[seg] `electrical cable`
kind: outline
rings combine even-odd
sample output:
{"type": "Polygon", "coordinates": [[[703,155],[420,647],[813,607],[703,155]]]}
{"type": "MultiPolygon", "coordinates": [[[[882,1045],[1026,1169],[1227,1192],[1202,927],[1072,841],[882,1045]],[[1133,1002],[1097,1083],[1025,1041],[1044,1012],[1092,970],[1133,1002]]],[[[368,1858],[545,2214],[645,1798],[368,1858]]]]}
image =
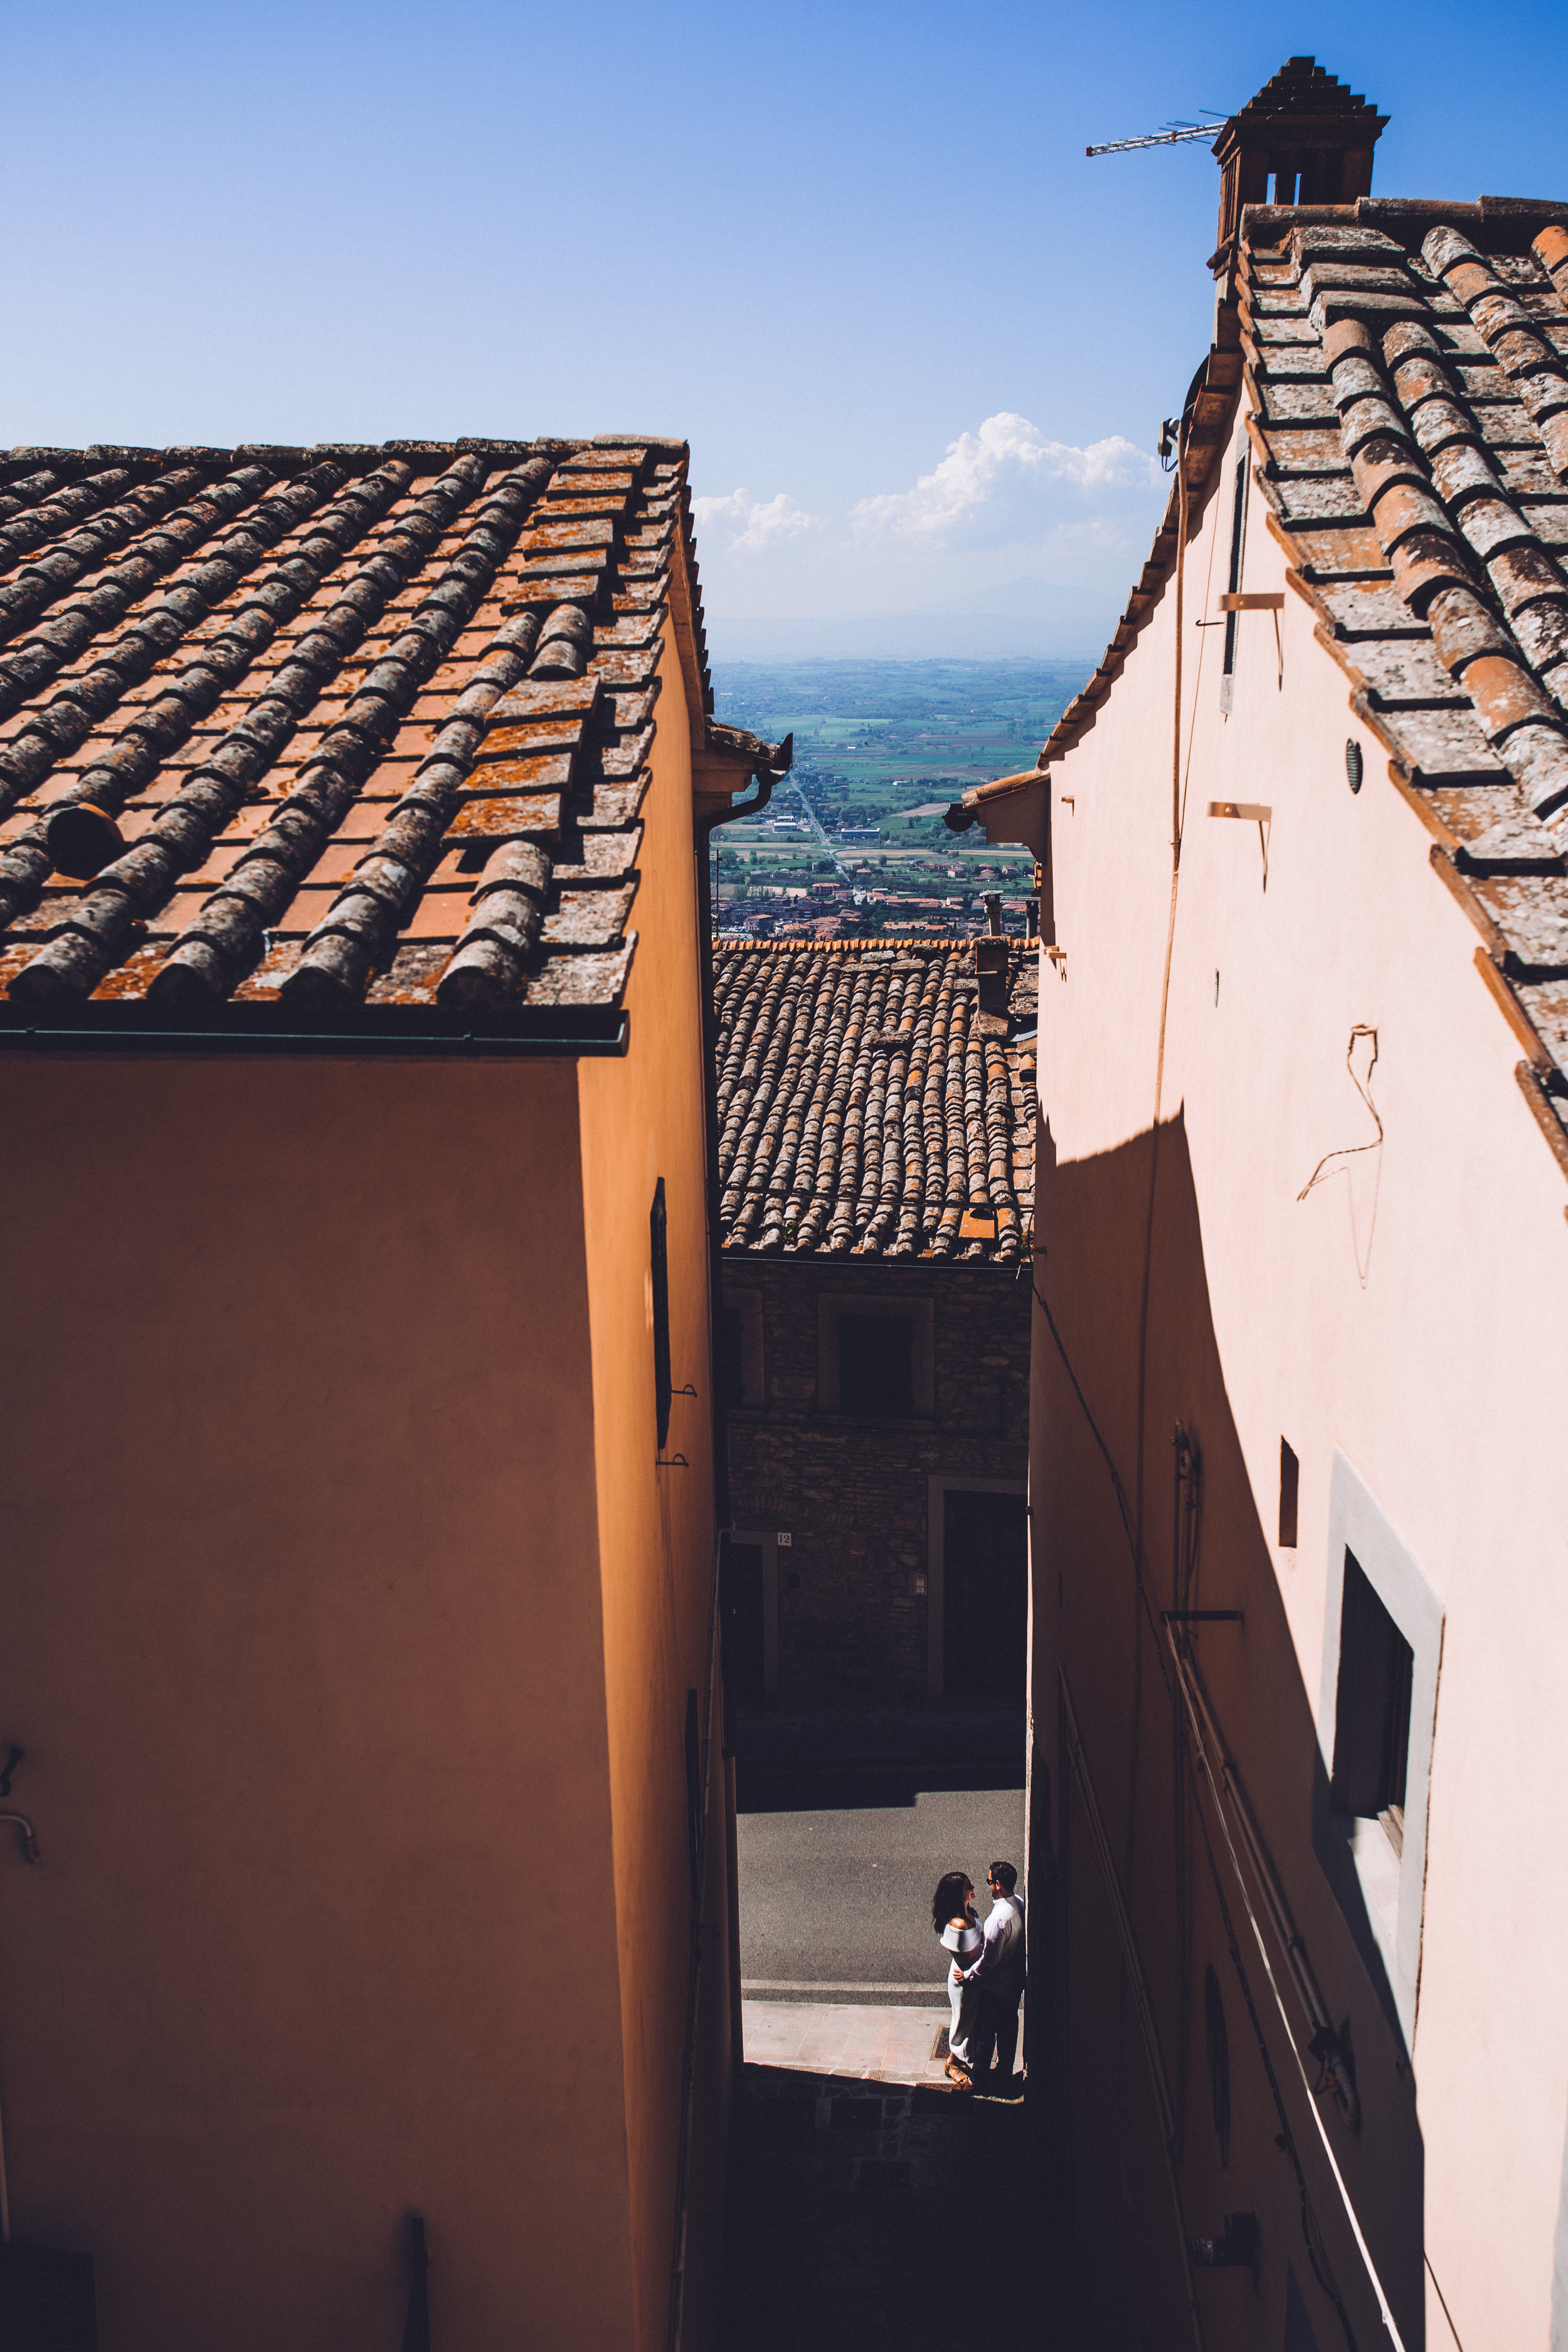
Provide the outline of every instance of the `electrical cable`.
{"type": "MultiPolygon", "coordinates": [[[[1181,1696],[1167,1675],[1145,1580],[1142,1541],[1149,1328],[1163,1088],[1183,829],[1194,729],[1189,729],[1184,772],[1182,698],[1184,557],[1189,508],[1185,459],[1190,409],[1182,415],[1177,442],[1177,536],[1172,776],[1172,877],[1161,992],[1150,1174],[1140,1308],[1135,1490],[1131,1507],[1112,1455],[1089,1407],[1048,1303],[1036,1280],[1030,1286],[1110,1477],[1131,1560],[1137,1602],[1125,1878],[1131,1887],[1142,1697],[1142,1627],[1146,1621],[1175,1725],[1186,1718],[1186,1741],[1195,1777],[1206,1779],[1237,1886],[1352,2234],[1376,2295],[1384,2325],[1399,2352],[1403,2343],[1318,2108],[1264,1943],[1188,1696],[1180,1656],[1172,1644],[1181,1696]]],[[[1349,2352],[1357,2352],[1353,2329],[1337,2285],[1240,1950],[1201,1802],[1194,1809],[1229,1950],[1280,2127],[1277,2144],[1290,2162],[1298,2185],[1303,2241],[1313,2275],[1336,2311],[1349,2352]]]]}
{"type": "MultiPolygon", "coordinates": [[[[1265,2039],[1232,1921],[1201,1806],[1198,1820],[1208,1865],[1227,1939],[1227,1947],[1240,1986],[1280,2126],[1277,2144],[1290,2161],[1295,2173],[1301,2203],[1303,2240],[1313,2273],[1337,2311],[1350,2352],[1356,2352],[1356,2340],[1338,2289],[1324,2273],[1327,2255],[1321,2263],[1311,2233],[1316,2230],[1320,2247],[1323,2242],[1273,2062],[1265,2039]]],[[[1125,1490],[1109,1448],[1088,1403],[1049,1305],[1037,1282],[1031,1286],[1089,1428],[1104,1460],[1111,1481],[1130,1551],[1131,1548],[1131,1524],[1126,1503],[1125,1490]]],[[[1313,2102],[1313,2114],[1329,2156],[1341,2198],[1398,2352],[1405,2351],[1341,2174],[1313,2102]]],[[[1157,1629],[1147,1593],[1140,1580],[1136,1594],[1156,1643],[1155,1654],[1173,1711],[1179,1716],[1185,1711],[1170,1683],[1159,1651],[1157,1629]]],[[[1235,1853],[1226,1835],[1226,1843],[1238,1886],[1267,1967],[1267,1954],[1235,1853]]],[[[1276,1985],[1275,1990],[1286,2032],[1300,2068],[1301,2063],[1276,1985]]],[[[1207,1774],[1206,1755],[1201,1748],[1192,1757],[1195,1771],[1207,1774]]],[[[1214,1800],[1218,1809],[1217,1786],[1208,1774],[1214,1800]]]]}

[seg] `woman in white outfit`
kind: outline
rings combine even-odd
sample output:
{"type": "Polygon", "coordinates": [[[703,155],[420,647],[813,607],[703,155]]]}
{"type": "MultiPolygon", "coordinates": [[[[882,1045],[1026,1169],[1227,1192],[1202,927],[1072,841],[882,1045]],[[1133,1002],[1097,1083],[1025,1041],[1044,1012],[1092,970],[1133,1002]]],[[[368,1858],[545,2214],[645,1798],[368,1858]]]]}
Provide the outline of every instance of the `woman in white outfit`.
{"type": "Polygon", "coordinates": [[[973,1966],[984,1940],[973,1911],[973,1885],[963,1873],[946,1874],[938,1885],[932,1903],[933,1928],[950,1958],[947,1979],[951,2007],[949,2039],[950,2054],[944,2070],[956,2089],[972,2090],[971,2047],[978,2003],[979,1987],[963,1982],[960,1971],[973,1966]]]}

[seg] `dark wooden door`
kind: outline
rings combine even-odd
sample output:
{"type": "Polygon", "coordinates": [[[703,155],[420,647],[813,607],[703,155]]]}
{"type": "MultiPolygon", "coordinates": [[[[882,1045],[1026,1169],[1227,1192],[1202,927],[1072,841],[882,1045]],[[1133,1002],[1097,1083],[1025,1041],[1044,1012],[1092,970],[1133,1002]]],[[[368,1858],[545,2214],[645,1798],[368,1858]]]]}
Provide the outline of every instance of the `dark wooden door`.
{"type": "Polygon", "coordinates": [[[759,1708],[765,1703],[763,1558],[762,1543],[730,1541],[729,1607],[726,1629],[733,1696],[738,1706],[759,1708]]]}
{"type": "Polygon", "coordinates": [[[1022,1495],[949,1489],[944,1496],[943,1566],[943,1685],[946,1696],[992,1698],[998,1706],[1023,1707],[1026,1685],[1027,1557],[1026,1497],[1022,1495]]]}

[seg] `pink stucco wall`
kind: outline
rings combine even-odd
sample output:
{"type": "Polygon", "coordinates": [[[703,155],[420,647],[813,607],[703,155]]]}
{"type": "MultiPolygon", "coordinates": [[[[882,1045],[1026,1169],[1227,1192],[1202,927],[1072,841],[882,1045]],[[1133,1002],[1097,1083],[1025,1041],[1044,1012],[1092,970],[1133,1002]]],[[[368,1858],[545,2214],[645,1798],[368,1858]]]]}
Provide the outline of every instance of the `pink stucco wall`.
{"type": "MultiPolygon", "coordinates": [[[[1568,1684],[1564,1517],[1553,1471],[1568,1407],[1568,1233],[1563,1181],[1514,1079],[1520,1047],[1473,965],[1478,934],[1428,864],[1429,841],[1295,593],[1255,489],[1250,497],[1243,587],[1283,591],[1280,674],[1270,614],[1242,614],[1232,715],[1219,709],[1223,628],[1214,627],[1229,551],[1231,448],[1187,555],[1182,747],[1186,796],[1160,1116],[1184,1130],[1216,1356],[1249,1496],[1212,1498],[1205,1599],[1222,1601],[1227,1517],[1276,1531],[1281,1436],[1301,1462],[1299,1546],[1271,1552],[1276,1604],[1309,1707],[1320,1711],[1329,1575],[1331,1462],[1342,1450],[1441,1600],[1445,1621],[1433,1752],[1419,1998],[1412,2057],[1421,2147],[1428,2342],[1450,2342],[1434,2276],[1464,2345],[1546,2343],[1568,2103],[1568,2007],[1560,1997],[1568,1893],[1557,1864],[1568,1828],[1561,1694],[1568,1684]],[[1298,1200],[1318,1160],[1375,1132],[1344,1066],[1353,1025],[1377,1030],[1373,1095],[1386,1140],[1298,1200]],[[1267,880],[1258,824],[1208,816],[1211,799],[1268,803],[1267,880]],[[1366,755],[1360,795],[1346,786],[1347,737],[1366,755]]],[[[1169,586],[1093,727],[1052,770],[1054,915],[1062,961],[1042,968],[1039,1086],[1044,1123],[1037,1265],[1101,1426],[1133,1449],[1135,1363],[1097,1327],[1095,1284],[1125,1297],[1141,1281],[1142,1222],[1100,1212],[1089,1171],[1152,1129],[1169,890],[1174,597],[1169,586]]],[[[1057,1666],[1103,1698],[1104,1738],[1115,1738],[1121,1658],[1107,1654],[1101,1616],[1057,1605],[1056,1578],[1121,1573],[1076,1551],[1068,1485],[1104,1475],[1069,1391],[1047,1370],[1037,1383],[1035,1706],[1039,1753],[1054,1758],[1057,1666]]],[[[1203,1638],[1210,1685],[1233,1691],[1234,1745],[1289,1874],[1290,1899],[1331,1979],[1354,1976],[1326,1884],[1299,1831],[1300,1776],[1280,1771],[1245,1695],[1253,1667],[1215,1631],[1203,1638]]],[[[1391,2065],[1373,2034],[1362,2060],[1368,2118],[1344,2165],[1357,2203],[1383,2195],[1363,2154],[1391,2065]]],[[[1176,1279],[1159,1223],[1151,1276],[1152,1345],[1179,1354],[1176,1279]]],[[[1283,2263],[1266,2233],[1264,2294],[1283,2297],[1283,2263]]],[[[1342,2284],[1358,2262],[1342,2227],[1331,2239],[1342,2284]]],[[[1169,1420],[1146,1440],[1167,1476],[1169,1420]]],[[[1327,2225],[1335,2197],[1323,2167],[1319,2207],[1327,2225]]],[[[1037,1316],[1036,1366],[1055,1351],[1037,1316]]]]}

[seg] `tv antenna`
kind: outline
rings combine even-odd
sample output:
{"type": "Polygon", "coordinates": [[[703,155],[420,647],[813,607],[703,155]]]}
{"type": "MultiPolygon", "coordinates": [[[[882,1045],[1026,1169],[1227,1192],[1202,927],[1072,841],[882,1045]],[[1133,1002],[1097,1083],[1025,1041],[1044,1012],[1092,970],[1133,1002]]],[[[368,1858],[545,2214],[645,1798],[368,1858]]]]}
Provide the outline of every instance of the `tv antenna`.
{"type": "Polygon", "coordinates": [[[1106,143],[1087,146],[1085,152],[1088,158],[1200,140],[1213,141],[1226,118],[1214,113],[1213,110],[1204,110],[1205,113],[1214,114],[1214,119],[1206,122],[1182,122],[1168,124],[1157,132],[1106,143]]]}

